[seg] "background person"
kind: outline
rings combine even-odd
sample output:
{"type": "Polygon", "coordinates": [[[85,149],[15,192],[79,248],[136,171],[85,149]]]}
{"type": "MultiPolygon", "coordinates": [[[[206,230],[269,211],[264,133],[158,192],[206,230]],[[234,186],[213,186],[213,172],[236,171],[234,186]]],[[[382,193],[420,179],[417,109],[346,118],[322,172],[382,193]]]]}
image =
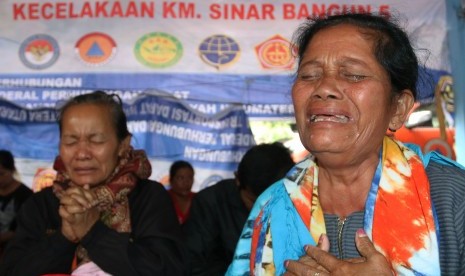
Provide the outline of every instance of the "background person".
{"type": "Polygon", "coordinates": [[[14,157],[10,151],[4,150],[0,150],[0,258],[1,260],[3,251],[9,241],[13,238],[16,227],[16,216],[19,209],[23,203],[29,196],[33,194],[32,190],[15,178],[16,170],[14,157]]]}
{"type": "Polygon", "coordinates": [[[194,182],[194,174],[195,174],[193,166],[189,162],[181,160],[177,160],[170,167],[169,175],[170,187],[171,187],[168,191],[172,199],[179,223],[182,224],[184,223],[189,215],[191,204],[195,193],[191,192],[191,189],[194,182]]]}
{"type": "Polygon", "coordinates": [[[401,127],[415,100],[419,67],[417,58],[407,35],[399,26],[385,18],[368,14],[345,14],[311,19],[299,28],[296,38],[299,56],[297,74],[292,89],[292,94],[297,126],[302,143],[313,156],[296,165],[286,178],[266,190],[256,202],[235,253],[234,260],[227,275],[264,274],[289,275],[391,275],[462,275],[465,267],[465,202],[465,171],[452,161],[436,153],[422,154],[417,146],[408,147],[386,135],[387,130],[395,131],[401,127]]]}
{"type": "Polygon", "coordinates": [[[7,250],[0,271],[0,275],[36,275],[60,273],[72,273],[76,275],[181,275],[186,273],[186,260],[181,241],[182,234],[172,205],[166,190],[158,183],[147,180],[151,173],[151,167],[144,151],[133,149],[130,145],[131,135],[128,130],[120,98],[116,95],[110,95],[100,91],[78,96],[68,101],[60,110],[59,121],[60,138],[59,153],[54,165],[57,175],[54,185],[34,194],[23,206],[19,215],[17,233],[7,250]]]}
{"type": "Polygon", "coordinates": [[[262,144],[253,147],[246,152],[238,166],[235,179],[225,179],[212,186],[202,190],[194,197],[190,216],[184,225],[184,230],[187,240],[186,245],[190,253],[191,261],[191,275],[224,275],[232,259],[234,250],[251,208],[258,195],[273,183],[283,177],[288,170],[294,165],[290,151],[280,143],[262,144]]]}

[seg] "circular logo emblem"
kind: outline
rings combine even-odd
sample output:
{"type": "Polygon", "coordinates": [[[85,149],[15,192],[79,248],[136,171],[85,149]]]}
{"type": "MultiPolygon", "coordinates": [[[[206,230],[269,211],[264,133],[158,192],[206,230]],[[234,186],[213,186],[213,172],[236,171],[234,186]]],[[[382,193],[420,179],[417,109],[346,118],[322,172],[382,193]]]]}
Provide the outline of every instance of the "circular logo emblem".
{"type": "Polygon", "coordinates": [[[239,59],[240,53],[240,48],[238,43],[233,39],[225,35],[214,35],[209,37],[202,41],[198,49],[200,56],[203,61],[209,65],[214,67],[218,70],[231,65],[235,63],[239,59]]]}
{"type": "Polygon", "coordinates": [[[116,53],[116,44],[112,38],[104,33],[94,32],[86,35],[79,39],[75,46],[75,51],[78,56],[85,64],[92,65],[102,65],[107,63],[113,58],[116,53]]]}
{"type": "Polygon", "coordinates": [[[290,42],[284,38],[278,35],[276,35],[255,47],[256,53],[261,65],[265,69],[290,69],[293,67],[295,59],[294,55],[290,46],[290,42]]]}
{"type": "Polygon", "coordinates": [[[182,45],[177,38],[168,34],[160,32],[153,32],[145,35],[139,39],[136,43],[134,51],[138,61],[147,66],[155,68],[163,68],[168,67],[178,62],[182,55],[183,51],[182,45]]]}
{"type": "Polygon", "coordinates": [[[23,64],[28,67],[32,69],[44,69],[49,67],[55,63],[59,56],[59,48],[58,44],[54,38],[48,35],[42,34],[39,34],[28,37],[21,45],[19,51],[19,56],[23,64]]]}

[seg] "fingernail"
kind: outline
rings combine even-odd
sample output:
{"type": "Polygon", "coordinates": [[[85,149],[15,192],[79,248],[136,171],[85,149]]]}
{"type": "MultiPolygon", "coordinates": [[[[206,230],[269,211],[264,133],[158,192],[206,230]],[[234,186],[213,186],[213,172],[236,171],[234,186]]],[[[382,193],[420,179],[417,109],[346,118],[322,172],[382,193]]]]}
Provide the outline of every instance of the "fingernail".
{"type": "Polygon", "coordinates": [[[285,268],[287,268],[289,263],[289,260],[286,260],[284,263],[285,268]]]}
{"type": "Polygon", "coordinates": [[[321,244],[323,241],[323,237],[324,239],[323,234],[321,234],[318,241],[318,244],[321,244]]]}
{"type": "Polygon", "coordinates": [[[358,229],[356,233],[358,237],[366,237],[367,235],[364,229],[363,228],[359,228],[361,229],[358,229]]]}
{"type": "Polygon", "coordinates": [[[305,252],[306,251],[309,249],[309,245],[305,245],[304,248],[305,252]]]}

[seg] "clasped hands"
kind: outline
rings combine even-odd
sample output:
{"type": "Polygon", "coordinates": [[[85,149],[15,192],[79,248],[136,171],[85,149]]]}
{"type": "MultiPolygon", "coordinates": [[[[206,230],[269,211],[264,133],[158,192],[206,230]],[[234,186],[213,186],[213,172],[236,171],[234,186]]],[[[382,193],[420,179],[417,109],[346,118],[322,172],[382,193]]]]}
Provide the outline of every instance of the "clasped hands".
{"type": "Polygon", "coordinates": [[[362,257],[358,258],[340,260],[329,253],[329,239],[324,233],[320,238],[317,246],[305,246],[306,254],[296,261],[289,260],[284,263],[287,271],[284,275],[288,276],[295,275],[321,276],[332,275],[386,275],[393,276],[390,264],[382,254],[376,250],[373,244],[364,231],[361,229],[357,231],[355,238],[356,246],[362,257]]]}
{"type": "Polygon", "coordinates": [[[67,189],[60,199],[59,215],[61,216],[62,224],[61,232],[67,239],[73,242],[79,242],[88,232],[95,223],[100,218],[100,212],[96,206],[97,198],[94,192],[86,185],[83,187],[75,185],[67,189]]]}

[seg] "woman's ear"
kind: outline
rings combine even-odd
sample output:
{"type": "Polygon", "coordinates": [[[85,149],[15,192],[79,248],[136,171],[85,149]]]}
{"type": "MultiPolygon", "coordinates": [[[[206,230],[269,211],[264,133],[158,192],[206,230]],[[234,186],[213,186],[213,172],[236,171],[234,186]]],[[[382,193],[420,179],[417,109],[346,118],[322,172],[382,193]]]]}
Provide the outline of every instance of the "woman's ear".
{"type": "Polygon", "coordinates": [[[389,124],[389,130],[394,131],[402,127],[408,116],[414,104],[414,100],[413,93],[408,89],[404,89],[399,94],[394,97],[393,107],[394,111],[389,124]]]}
{"type": "Polygon", "coordinates": [[[132,136],[130,135],[129,135],[125,138],[124,138],[120,145],[119,149],[119,153],[118,154],[120,157],[125,155],[130,149],[130,144],[132,136]]]}

